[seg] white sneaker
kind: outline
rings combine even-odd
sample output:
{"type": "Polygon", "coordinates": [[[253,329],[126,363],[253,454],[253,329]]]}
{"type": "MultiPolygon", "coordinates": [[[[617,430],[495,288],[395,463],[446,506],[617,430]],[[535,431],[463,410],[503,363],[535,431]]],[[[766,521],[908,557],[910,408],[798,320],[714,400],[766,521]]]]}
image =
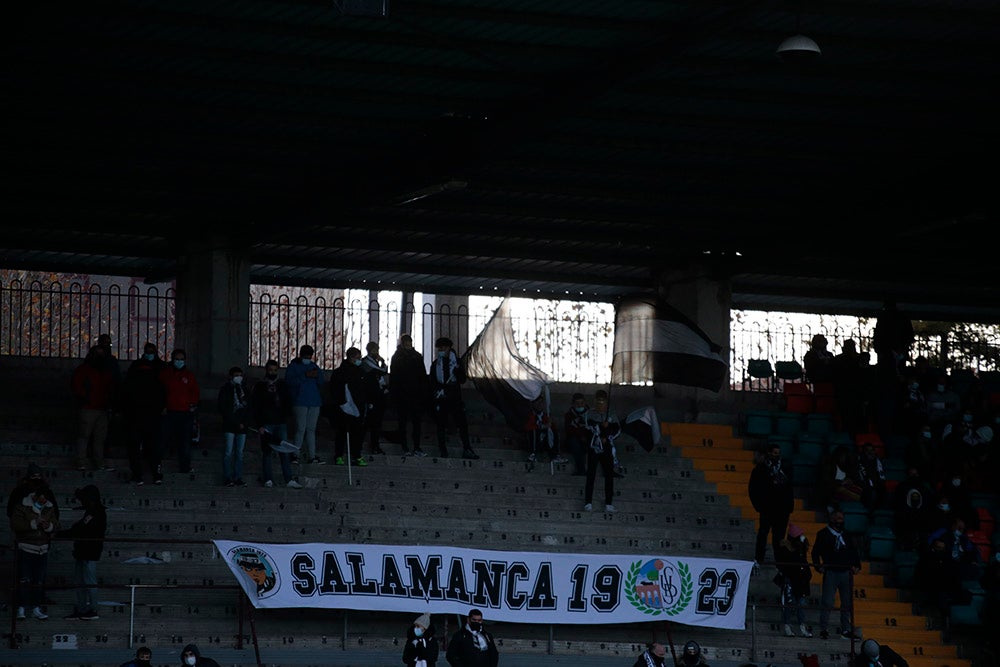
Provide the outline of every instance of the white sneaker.
{"type": "Polygon", "coordinates": [[[613,504],[609,504],[605,505],[605,512],[610,512],[612,513],[616,511],[616,509],[613,504]]]}
{"type": "Polygon", "coordinates": [[[293,479],[288,482],[286,486],[288,488],[296,489],[300,489],[303,488],[301,484],[295,480],[293,479]]]}
{"type": "Polygon", "coordinates": [[[536,462],[537,458],[535,453],[530,453],[527,461],[532,463],[536,462]]]}
{"type": "Polygon", "coordinates": [[[586,503],[584,506],[584,510],[590,512],[588,511],[592,511],[593,507],[591,503],[586,503]]]}
{"type": "Polygon", "coordinates": [[[813,634],[810,632],[805,624],[800,624],[799,628],[801,636],[809,638],[813,637],[813,634]]]}
{"type": "Polygon", "coordinates": [[[795,636],[794,632],[789,624],[785,624],[784,627],[784,635],[788,637],[792,637],[795,636]]]}
{"type": "Polygon", "coordinates": [[[49,618],[48,615],[43,612],[39,607],[35,607],[32,611],[32,615],[35,619],[40,620],[46,620],[49,618]]]}
{"type": "Polygon", "coordinates": [[[25,612],[25,608],[23,607],[18,607],[17,609],[16,618],[20,620],[22,620],[26,618],[25,612]]]}
{"type": "Polygon", "coordinates": [[[268,480],[264,483],[264,487],[267,488],[271,488],[275,485],[274,484],[272,480],[268,480]]]}

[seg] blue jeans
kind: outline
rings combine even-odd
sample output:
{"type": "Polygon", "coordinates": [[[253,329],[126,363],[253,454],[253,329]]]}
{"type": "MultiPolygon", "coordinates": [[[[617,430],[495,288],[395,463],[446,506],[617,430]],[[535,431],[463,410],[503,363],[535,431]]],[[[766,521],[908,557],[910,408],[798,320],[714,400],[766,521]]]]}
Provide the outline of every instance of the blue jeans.
{"type": "MultiPolygon", "coordinates": [[[[264,482],[273,481],[272,474],[272,454],[274,454],[270,446],[266,444],[262,444],[262,477],[264,482]]],[[[290,454],[286,453],[277,453],[281,468],[286,484],[293,479],[290,462],[290,454]]],[[[287,440],[287,424],[269,424],[264,427],[276,437],[282,440],[287,440]]]]}
{"type": "Polygon", "coordinates": [[[96,612],[97,608],[96,589],[97,580],[96,571],[97,561],[76,560],[74,568],[74,585],[77,586],[76,593],[77,601],[75,611],[81,613],[91,611],[96,612]]]}
{"type": "Polygon", "coordinates": [[[820,621],[820,629],[826,631],[830,614],[833,609],[836,595],[839,594],[840,600],[840,622],[842,631],[853,630],[850,623],[853,598],[853,592],[851,588],[851,574],[849,570],[834,570],[828,569],[823,573],[820,621]]]}
{"type": "Polygon", "coordinates": [[[224,432],[225,444],[225,449],[223,461],[223,473],[226,482],[242,480],[243,455],[246,437],[246,433],[240,434],[224,432]]]}
{"type": "Polygon", "coordinates": [[[18,606],[29,608],[42,606],[44,599],[44,586],[47,570],[48,554],[35,554],[18,549],[17,554],[18,559],[19,583],[17,599],[18,606]]]}

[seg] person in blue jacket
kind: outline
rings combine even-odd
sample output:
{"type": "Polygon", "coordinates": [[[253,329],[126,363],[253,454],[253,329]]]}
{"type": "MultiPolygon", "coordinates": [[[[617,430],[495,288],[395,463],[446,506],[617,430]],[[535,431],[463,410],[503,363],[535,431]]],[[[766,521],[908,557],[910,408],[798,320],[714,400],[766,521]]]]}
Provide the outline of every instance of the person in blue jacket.
{"type": "Polygon", "coordinates": [[[323,460],[317,456],[315,439],[316,429],[323,401],[324,372],[314,360],[314,349],[307,344],[300,347],[299,355],[289,363],[285,373],[285,381],[289,390],[295,427],[294,442],[300,449],[304,456],[305,462],[319,464],[324,464],[323,460]]]}

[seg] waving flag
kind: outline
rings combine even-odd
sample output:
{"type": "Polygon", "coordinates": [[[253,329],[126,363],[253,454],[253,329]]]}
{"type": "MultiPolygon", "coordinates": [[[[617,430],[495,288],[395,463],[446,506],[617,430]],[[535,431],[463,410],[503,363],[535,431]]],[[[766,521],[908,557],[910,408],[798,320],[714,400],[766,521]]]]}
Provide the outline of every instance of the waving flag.
{"type": "Polygon", "coordinates": [[[653,382],[670,383],[707,389],[719,392],[727,376],[728,366],[720,355],[721,348],[710,340],[700,328],[676,309],[652,295],[633,295],[622,300],[616,311],[614,351],[612,362],[612,382],[622,384],[653,382]]]}
{"type": "Polygon", "coordinates": [[[486,326],[464,355],[467,374],[485,400],[500,410],[509,426],[519,431],[523,430],[531,411],[530,402],[544,395],[547,408],[549,403],[548,385],[552,381],[545,372],[533,366],[517,353],[507,299],[504,299],[486,326]]]}

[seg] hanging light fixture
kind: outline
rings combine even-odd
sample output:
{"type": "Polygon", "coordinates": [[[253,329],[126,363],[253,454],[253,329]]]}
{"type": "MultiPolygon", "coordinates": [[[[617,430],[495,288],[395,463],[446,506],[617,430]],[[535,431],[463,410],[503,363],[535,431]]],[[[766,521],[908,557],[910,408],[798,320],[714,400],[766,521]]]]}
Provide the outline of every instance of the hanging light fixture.
{"type": "Polygon", "coordinates": [[[784,39],[775,50],[778,57],[787,62],[798,62],[811,61],[821,55],[821,51],[817,43],[809,37],[801,33],[802,0],[800,0],[796,16],[796,34],[784,39]]]}

